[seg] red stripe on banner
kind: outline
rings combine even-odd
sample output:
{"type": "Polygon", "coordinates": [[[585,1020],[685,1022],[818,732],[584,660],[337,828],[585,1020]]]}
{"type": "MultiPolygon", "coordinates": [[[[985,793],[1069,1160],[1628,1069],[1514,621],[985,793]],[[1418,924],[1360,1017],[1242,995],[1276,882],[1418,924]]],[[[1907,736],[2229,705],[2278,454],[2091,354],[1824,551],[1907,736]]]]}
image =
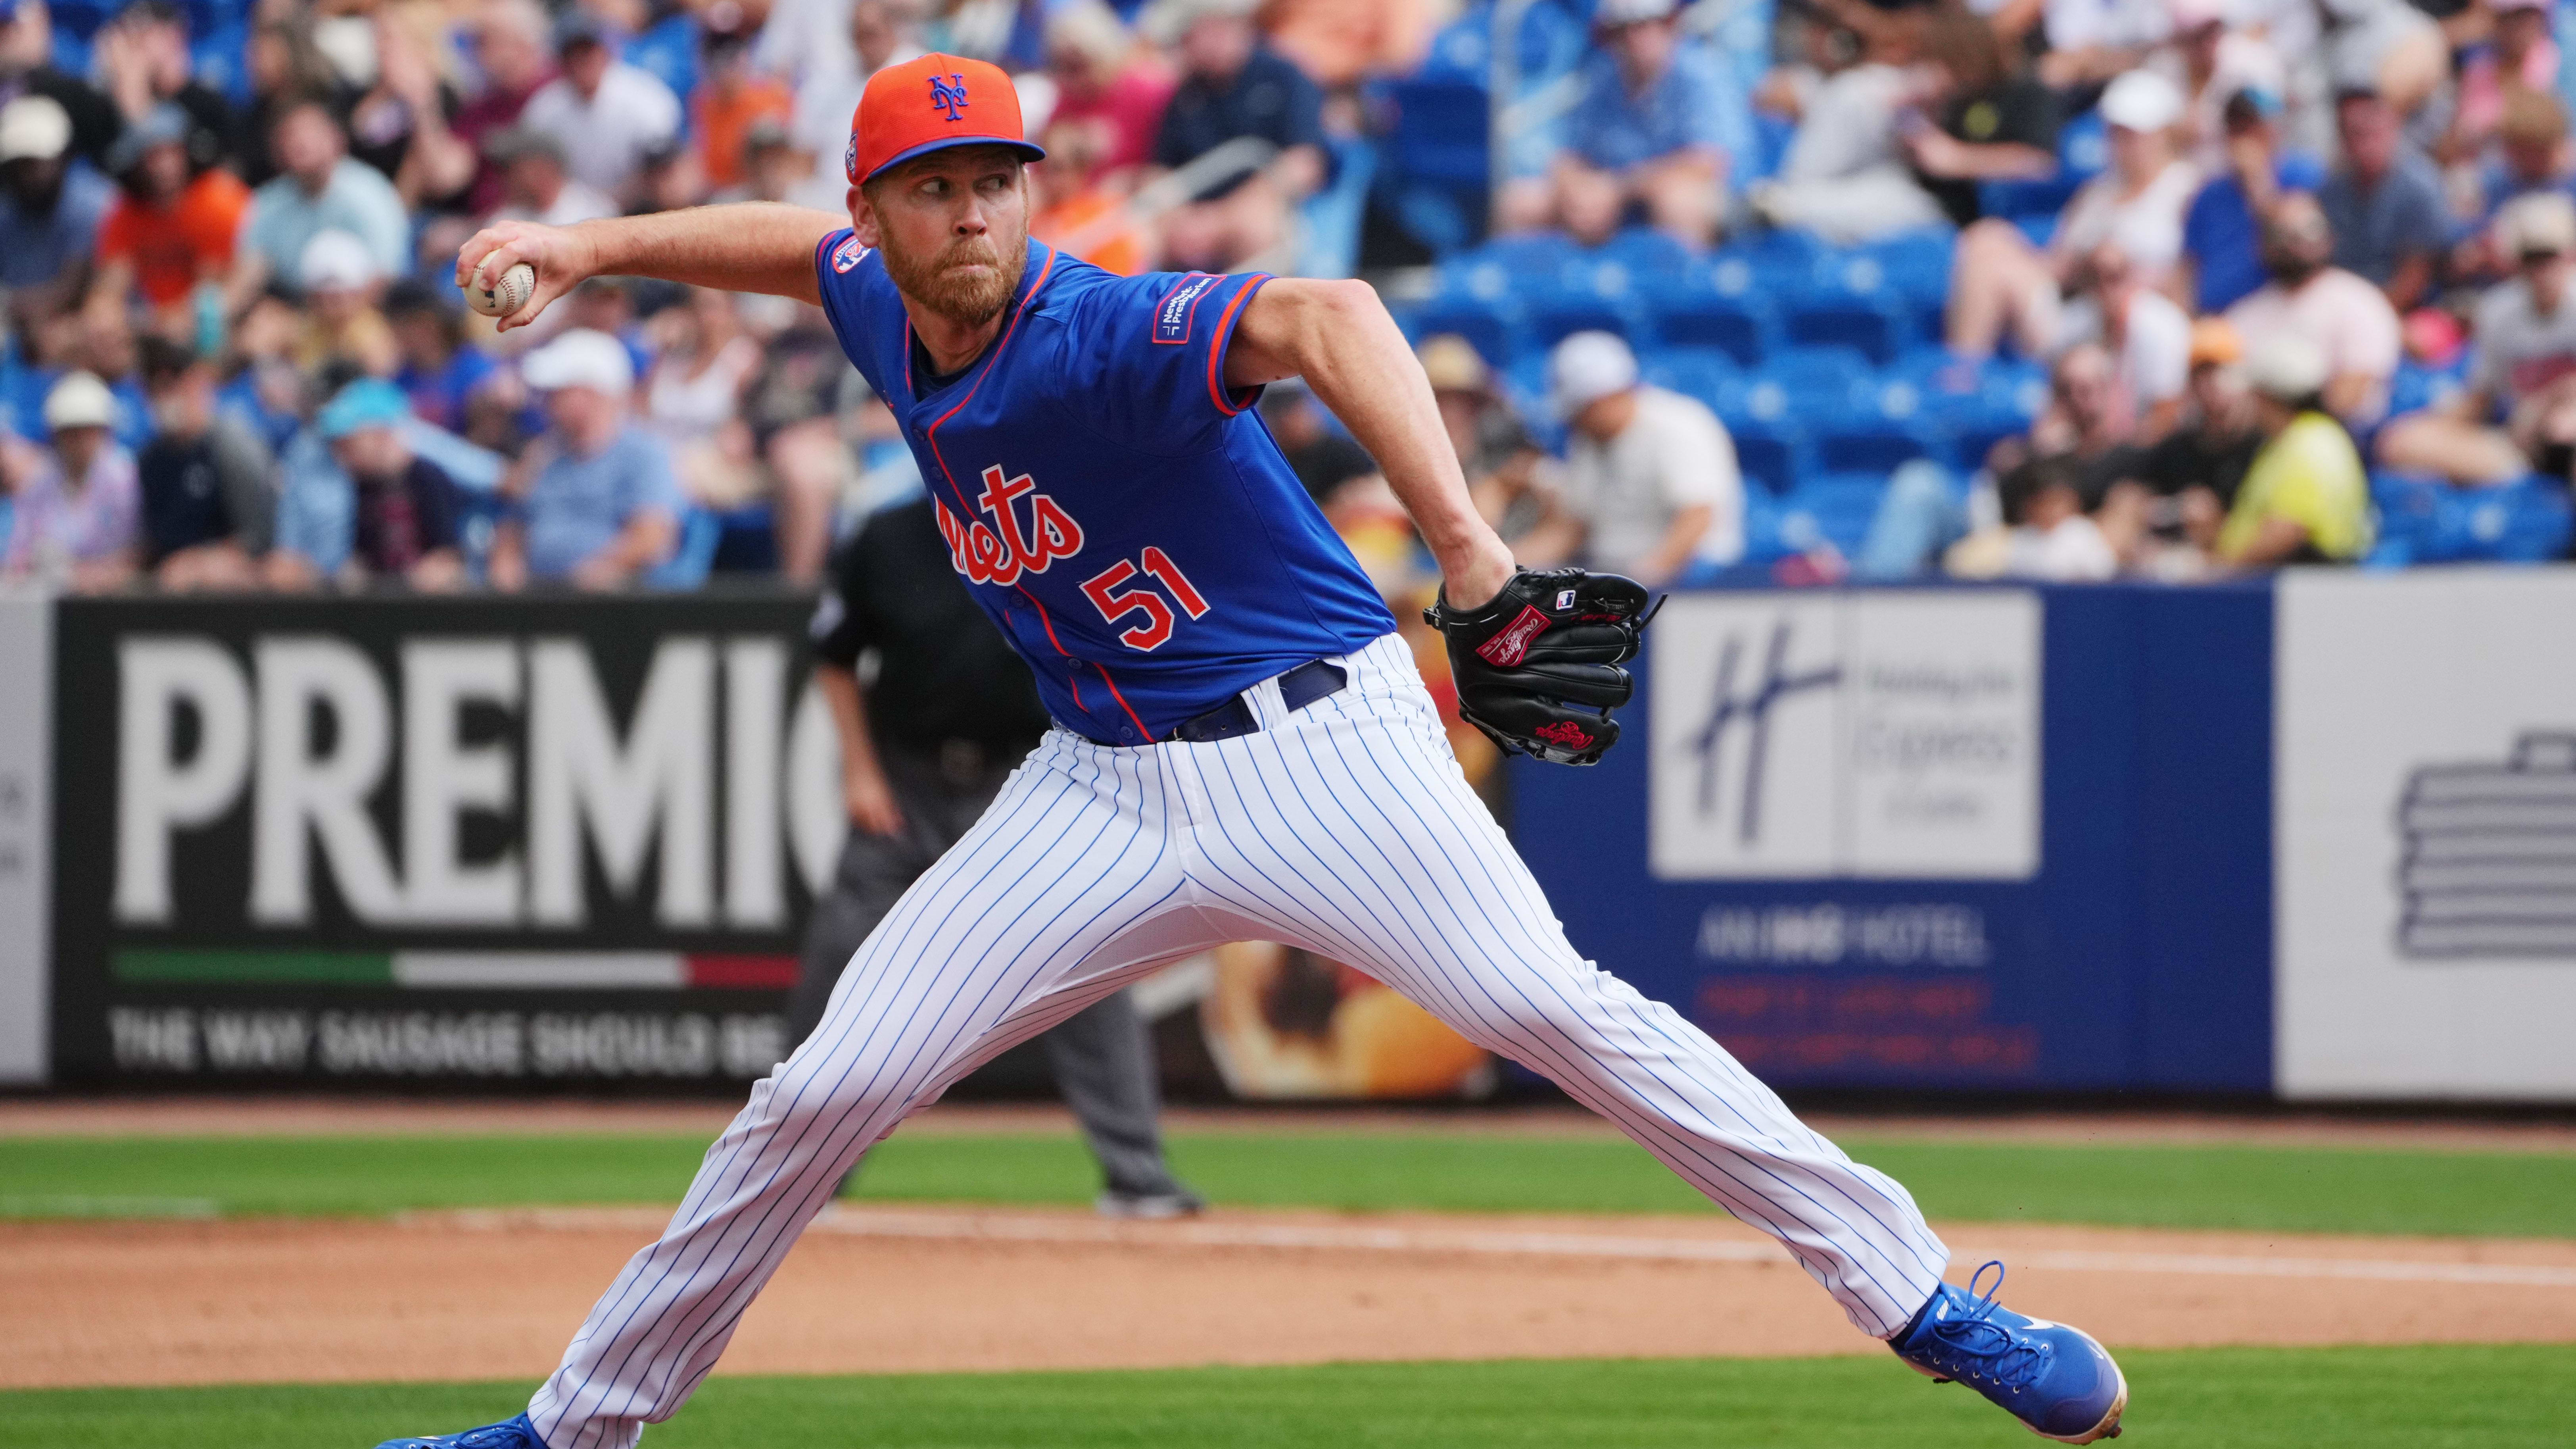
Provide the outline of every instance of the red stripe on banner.
{"type": "Polygon", "coordinates": [[[693,988],[786,989],[795,985],[799,968],[798,958],[787,956],[696,955],[688,958],[688,981],[693,988]]]}

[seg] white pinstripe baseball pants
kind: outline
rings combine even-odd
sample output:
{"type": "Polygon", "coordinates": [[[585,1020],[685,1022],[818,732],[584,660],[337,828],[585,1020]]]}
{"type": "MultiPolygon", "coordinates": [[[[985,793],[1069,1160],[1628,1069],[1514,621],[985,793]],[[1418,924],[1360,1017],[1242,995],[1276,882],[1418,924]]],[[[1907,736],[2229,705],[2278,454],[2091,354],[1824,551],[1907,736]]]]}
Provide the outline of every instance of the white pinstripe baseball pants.
{"type": "Polygon", "coordinates": [[[711,1149],[664,1236],[629,1260],[530,1407],[552,1449],[623,1449],[676,1410],[715,1365],[742,1314],[859,1153],[976,1066],[1161,964],[1229,940],[1277,939],[1362,967],[1484,1046],[1544,1073],[1738,1217],[1775,1235],[1868,1334],[1893,1335],[1932,1293],[1949,1256],[1904,1189],[1817,1136],[1700,1029],[1578,956],[1507,840],[1462,778],[1406,645],[1392,635],[1349,657],[1350,687],[1289,716],[1272,682],[1246,693],[1262,731],[1223,742],[1113,749],[1056,731],[1013,776],[982,820],[903,897],[846,969],[821,1026],[766,1080],[711,1149]]]}

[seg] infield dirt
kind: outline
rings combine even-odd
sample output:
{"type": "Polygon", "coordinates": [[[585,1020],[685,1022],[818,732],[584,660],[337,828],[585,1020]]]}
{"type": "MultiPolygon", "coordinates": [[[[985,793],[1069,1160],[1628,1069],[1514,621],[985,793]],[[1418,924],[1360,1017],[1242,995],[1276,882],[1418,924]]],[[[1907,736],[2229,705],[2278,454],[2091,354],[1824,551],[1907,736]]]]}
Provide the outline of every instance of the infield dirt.
{"type": "MultiPolygon", "coordinates": [[[[1757,1235],[1725,1219],[1221,1212],[1189,1225],[1106,1225],[1080,1211],[838,1207],[801,1242],[744,1322],[725,1362],[737,1373],[1083,1368],[1523,1357],[1794,1355],[1879,1351],[1802,1272],[1757,1235]]],[[[0,1224],[0,1387],[349,1380],[531,1379],[549,1370],[597,1292],[665,1217],[658,1208],[428,1214],[397,1220],[0,1224]]],[[[1990,1255],[2015,1263],[2005,1300],[2026,1311],[2079,1322],[2117,1346],[2576,1340],[2576,1243],[1945,1225],[1957,1278],[1990,1255]]]]}

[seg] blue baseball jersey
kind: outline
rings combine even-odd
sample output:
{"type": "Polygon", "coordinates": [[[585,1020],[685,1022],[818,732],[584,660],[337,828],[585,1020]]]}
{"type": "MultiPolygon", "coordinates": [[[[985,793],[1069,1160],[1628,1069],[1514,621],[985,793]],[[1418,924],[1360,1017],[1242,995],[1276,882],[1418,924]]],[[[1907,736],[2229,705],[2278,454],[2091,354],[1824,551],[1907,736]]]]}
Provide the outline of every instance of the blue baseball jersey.
{"type": "Polygon", "coordinates": [[[1019,291],[992,345],[969,369],[924,396],[916,392],[913,339],[900,296],[881,259],[845,229],[824,238],[815,253],[824,310],[845,353],[895,415],[919,465],[955,569],[1032,669],[1051,715],[1095,740],[1131,745],[1166,738],[1177,725],[1261,681],[1315,658],[1350,654],[1396,627],[1374,587],[1301,486],[1251,404],[1258,392],[1229,390],[1222,377],[1226,341],[1265,275],[1153,274],[1122,278],[1032,241],[1019,291]]]}

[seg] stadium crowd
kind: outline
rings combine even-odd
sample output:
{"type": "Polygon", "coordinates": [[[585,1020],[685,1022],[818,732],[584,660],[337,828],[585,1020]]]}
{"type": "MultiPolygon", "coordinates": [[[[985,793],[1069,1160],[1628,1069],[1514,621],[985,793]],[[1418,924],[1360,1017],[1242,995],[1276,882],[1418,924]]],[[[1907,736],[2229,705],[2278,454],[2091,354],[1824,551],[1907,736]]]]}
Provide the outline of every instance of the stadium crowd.
{"type": "MultiPolygon", "coordinates": [[[[1050,158],[1033,172],[1035,234],[1114,270],[1255,268],[1379,276],[1415,336],[1476,495],[1526,561],[1579,560],[1648,579],[2206,576],[2282,563],[2562,554],[2576,449],[2576,190],[2556,14],[2546,0],[1641,0],[676,0],[671,0],[17,0],[0,27],[0,576],[65,588],[690,587],[717,573],[815,581],[834,538],[919,484],[890,416],[841,358],[818,312],[781,300],[598,279],[507,338],[464,310],[449,277],[461,241],[495,217],[559,223],[715,201],[782,200],[838,211],[849,118],[868,74],[935,49],[1003,63],[1050,158]]],[[[1392,593],[1420,584],[1421,559],[1374,465],[1299,388],[1280,386],[1262,411],[1328,514],[1392,593]]]]}

